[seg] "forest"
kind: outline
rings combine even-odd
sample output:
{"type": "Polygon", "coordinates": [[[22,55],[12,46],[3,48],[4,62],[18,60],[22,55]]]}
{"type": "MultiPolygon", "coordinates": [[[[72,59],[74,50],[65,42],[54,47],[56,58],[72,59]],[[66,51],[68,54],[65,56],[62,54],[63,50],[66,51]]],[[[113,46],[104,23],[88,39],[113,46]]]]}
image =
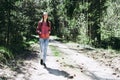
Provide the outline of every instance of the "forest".
{"type": "Polygon", "coordinates": [[[35,42],[35,44],[38,40],[35,36],[37,35],[36,30],[36,28],[38,24],[38,22],[41,18],[44,11],[48,12],[49,16],[49,19],[52,24],[52,31],[51,35],[60,37],[62,41],[64,40],[65,42],[72,41],[77,43],[86,45],[90,45],[96,48],[101,48],[108,49],[108,48],[116,50],[120,50],[120,0],[0,0],[0,61],[4,62],[7,59],[12,59],[17,55],[18,55],[23,51],[29,48],[31,44],[31,43],[35,42]]]}

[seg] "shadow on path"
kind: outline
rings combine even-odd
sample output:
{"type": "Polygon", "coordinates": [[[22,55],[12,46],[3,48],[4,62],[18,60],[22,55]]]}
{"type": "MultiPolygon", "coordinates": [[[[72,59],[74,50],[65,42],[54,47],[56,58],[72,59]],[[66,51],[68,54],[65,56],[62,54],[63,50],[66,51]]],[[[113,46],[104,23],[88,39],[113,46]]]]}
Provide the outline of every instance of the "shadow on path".
{"type": "Polygon", "coordinates": [[[31,51],[27,50],[25,51],[18,56],[18,59],[29,60],[36,59],[38,56],[37,52],[38,53],[37,51],[31,51]]]}
{"type": "Polygon", "coordinates": [[[32,60],[32,61],[37,59],[38,58],[38,54],[37,53],[39,52],[35,51],[25,50],[27,51],[23,51],[22,53],[15,56],[15,60],[12,60],[8,62],[10,63],[6,65],[10,68],[12,69],[10,70],[17,72],[17,74],[25,74],[25,71],[27,71],[26,67],[31,68],[32,63],[31,65],[31,63],[26,63],[23,61],[28,61],[32,60]]]}
{"type": "Polygon", "coordinates": [[[73,76],[69,76],[71,75],[65,71],[56,69],[48,68],[46,68],[49,73],[54,75],[57,76],[62,76],[68,78],[73,78],[73,76]]]}

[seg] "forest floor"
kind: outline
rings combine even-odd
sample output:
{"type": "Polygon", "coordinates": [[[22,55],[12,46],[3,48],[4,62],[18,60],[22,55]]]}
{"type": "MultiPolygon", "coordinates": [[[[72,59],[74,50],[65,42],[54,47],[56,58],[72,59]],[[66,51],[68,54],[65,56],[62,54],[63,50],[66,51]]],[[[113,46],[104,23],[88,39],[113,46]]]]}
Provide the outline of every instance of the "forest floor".
{"type": "Polygon", "coordinates": [[[80,45],[73,43],[62,43],[51,38],[48,49],[47,60],[46,62],[47,68],[44,68],[44,67],[40,65],[40,60],[39,44],[35,44],[31,45],[32,52],[28,52],[22,53],[20,54],[27,54],[25,55],[19,56],[17,61],[12,61],[12,65],[8,65],[6,66],[1,64],[0,67],[0,80],[120,80],[120,54],[117,54],[112,51],[100,49],[95,49],[89,46],[80,45]]]}

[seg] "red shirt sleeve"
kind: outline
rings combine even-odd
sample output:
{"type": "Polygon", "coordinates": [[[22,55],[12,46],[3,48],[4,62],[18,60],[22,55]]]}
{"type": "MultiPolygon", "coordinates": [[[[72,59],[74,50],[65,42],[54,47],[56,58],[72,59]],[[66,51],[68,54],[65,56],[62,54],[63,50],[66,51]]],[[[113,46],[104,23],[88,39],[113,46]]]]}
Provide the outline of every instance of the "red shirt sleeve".
{"type": "Polygon", "coordinates": [[[49,31],[51,31],[51,22],[49,22],[49,31]]]}
{"type": "Polygon", "coordinates": [[[38,25],[36,31],[38,34],[41,32],[41,22],[39,20],[38,25]]]}

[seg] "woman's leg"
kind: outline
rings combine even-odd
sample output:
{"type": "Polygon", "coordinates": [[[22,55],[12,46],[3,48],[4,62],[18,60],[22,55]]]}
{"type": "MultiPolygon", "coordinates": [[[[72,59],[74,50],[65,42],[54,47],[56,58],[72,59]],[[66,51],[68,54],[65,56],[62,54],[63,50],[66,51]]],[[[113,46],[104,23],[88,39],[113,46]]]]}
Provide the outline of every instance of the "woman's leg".
{"type": "Polygon", "coordinates": [[[40,38],[39,40],[40,44],[40,57],[42,61],[41,60],[41,65],[43,63],[43,59],[44,49],[44,39],[40,38]]]}
{"type": "Polygon", "coordinates": [[[49,39],[44,39],[44,50],[43,59],[43,63],[45,63],[47,54],[47,49],[49,41],[49,39]]]}

